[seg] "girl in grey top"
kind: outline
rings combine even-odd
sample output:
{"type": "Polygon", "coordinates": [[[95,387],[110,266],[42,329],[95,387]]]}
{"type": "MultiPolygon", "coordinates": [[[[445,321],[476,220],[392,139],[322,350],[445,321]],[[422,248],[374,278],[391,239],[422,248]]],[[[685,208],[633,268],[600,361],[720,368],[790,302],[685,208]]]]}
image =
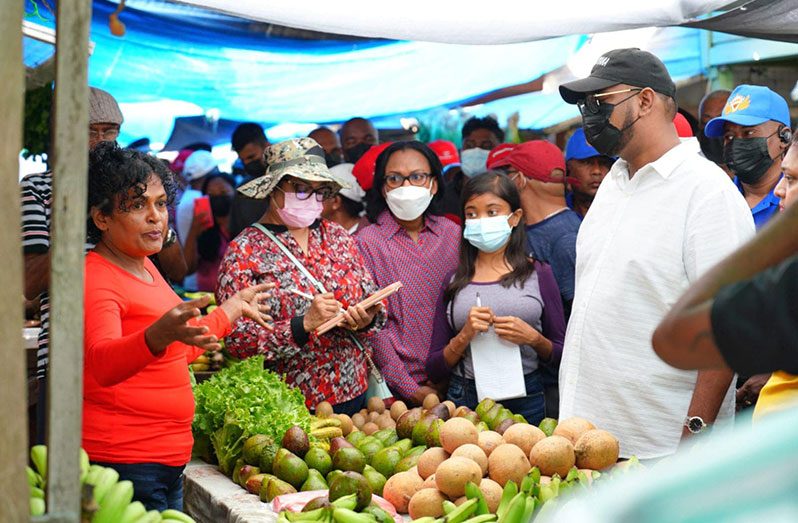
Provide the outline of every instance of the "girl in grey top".
{"type": "Polygon", "coordinates": [[[539,369],[540,365],[557,365],[562,353],[565,323],[559,290],[550,266],[527,258],[523,219],[519,196],[515,185],[502,173],[488,172],[468,180],[464,186],[462,196],[465,224],[460,249],[460,263],[442,291],[434,319],[433,335],[426,367],[431,380],[438,381],[450,377],[447,399],[475,410],[478,402],[469,345],[475,335],[492,327],[500,338],[520,346],[527,393],[526,397],[502,401],[503,405],[515,413],[521,414],[531,423],[537,424],[545,416],[543,390],[539,369]],[[480,296],[481,306],[477,306],[477,292],[480,296]]]}

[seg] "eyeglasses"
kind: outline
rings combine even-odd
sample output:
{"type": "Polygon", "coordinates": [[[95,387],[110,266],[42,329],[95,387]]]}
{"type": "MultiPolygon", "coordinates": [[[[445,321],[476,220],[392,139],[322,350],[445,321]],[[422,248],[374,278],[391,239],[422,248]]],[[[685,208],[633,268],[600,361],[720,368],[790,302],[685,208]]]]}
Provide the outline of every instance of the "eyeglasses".
{"type": "MultiPolygon", "coordinates": [[[[586,112],[590,114],[599,114],[600,103],[599,99],[607,96],[629,92],[638,92],[643,90],[643,88],[627,88],[629,89],[618,90],[605,93],[593,94],[589,95],[582,101],[577,102],[578,110],[579,108],[580,112],[583,116],[586,112]]],[[[635,94],[623,99],[615,104],[613,105],[619,105],[637,95],[635,94]]]]}
{"type": "Polygon", "coordinates": [[[291,180],[286,180],[286,183],[292,186],[298,200],[307,200],[313,195],[315,195],[316,200],[320,202],[334,198],[338,194],[338,190],[326,185],[314,189],[312,186],[299,182],[291,180]]]}
{"type": "Polygon", "coordinates": [[[99,131],[94,129],[89,129],[89,138],[92,140],[96,140],[100,139],[108,141],[114,141],[119,135],[121,131],[117,128],[108,129],[99,131]]]}
{"type": "Polygon", "coordinates": [[[385,185],[389,188],[394,189],[404,185],[405,181],[409,181],[412,186],[425,186],[427,182],[432,176],[430,173],[414,173],[413,174],[406,176],[395,174],[385,175],[385,185]]]}

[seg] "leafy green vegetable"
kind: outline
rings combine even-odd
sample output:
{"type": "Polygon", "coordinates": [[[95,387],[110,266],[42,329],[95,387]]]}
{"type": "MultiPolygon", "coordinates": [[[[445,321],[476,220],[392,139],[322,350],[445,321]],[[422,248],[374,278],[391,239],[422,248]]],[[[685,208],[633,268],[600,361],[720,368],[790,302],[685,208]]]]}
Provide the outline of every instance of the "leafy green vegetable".
{"type": "MultiPolygon", "coordinates": [[[[235,440],[230,432],[214,436],[225,424],[235,425],[242,430],[244,439],[250,435],[263,434],[270,436],[275,441],[281,441],[286,430],[296,424],[306,431],[310,431],[310,415],[305,405],[305,398],[299,390],[288,386],[279,375],[263,368],[264,360],[262,356],[255,356],[219,371],[212,377],[194,388],[196,406],[193,428],[196,433],[210,436],[221,441],[235,440]]],[[[229,451],[228,445],[221,445],[229,451]]],[[[222,457],[217,455],[221,463],[222,457]]]]}
{"type": "Polygon", "coordinates": [[[245,431],[239,425],[236,421],[233,412],[228,412],[223,427],[215,431],[211,436],[211,440],[219,465],[219,467],[223,474],[230,476],[233,471],[233,466],[243,453],[243,446],[247,438],[245,431]]]}

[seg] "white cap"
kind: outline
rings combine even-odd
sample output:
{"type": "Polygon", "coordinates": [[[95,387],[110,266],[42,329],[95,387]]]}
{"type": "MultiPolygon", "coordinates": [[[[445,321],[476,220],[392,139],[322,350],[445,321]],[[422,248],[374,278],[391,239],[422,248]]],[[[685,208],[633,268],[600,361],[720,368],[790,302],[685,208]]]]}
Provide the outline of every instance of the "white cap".
{"type": "Polygon", "coordinates": [[[333,177],[345,183],[346,188],[342,188],[339,193],[343,196],[358,203],[362,202],[366,194],[362,187],[360,186],[352,172],[354,164],[350,163],[341,163],[330,168],[329,170],[333,177]]]}
{"type": "Polygon", "coordinates": [[[203,150],[197,150],[190,155],[186,160],[183,167],[182,174],[189,182],[197,180],[203,177],[217,167],[217,162],[212,156],[210,152],[203,150]]]}

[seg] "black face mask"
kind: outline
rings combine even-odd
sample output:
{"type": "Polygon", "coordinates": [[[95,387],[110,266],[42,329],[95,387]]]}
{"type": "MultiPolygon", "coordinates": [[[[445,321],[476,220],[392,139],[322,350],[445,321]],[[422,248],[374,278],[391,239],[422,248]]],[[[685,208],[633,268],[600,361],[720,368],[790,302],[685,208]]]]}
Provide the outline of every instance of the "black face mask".
{"type": "Polygon", "coordinates": [[[330,168],[343,162],[340,152],[329,154],[331,153],[325,153],[325,159],[327,167],[330,168]]]}
{"type": "Polygon", "coordinates": [[[373,146],[365,143],[359,143],[349,148],[344,149],[344,157],[348,163],[355,163],[373,146]]]}
{"type": "Polygon", "coordinates": [[[209,197],[212,213],[214,217],[225,217],[229,215],[232,209],[233,197],[229,195],[218,195],[209,197]]]}
{"type": "Polygon", "coordinates": [[[624,135],[637,121],[639,117],[621,129],[619,129],[610,123],[609,120],[616,106],[625,101],[625,100],[617,104],[600,103],[598,115],[586,111],[582,116],[583,126],[587,142],[603,155],[613,157],[618,156],[619,151],[625,143],[623,141],[624,135]]]}
{"type": "Polygon", "coordinates": [[[768,137],[756,137],[758,138],[732,139],[725,145],[723,153],[723,160],[740,181],[749,185],[754,184],[762,178],[774,162],[770,155],[768,148],[768,137]]]}
{"type": "Polygon", "coordinates": [[[264,175],[266,171],[266,166],[263,162],[259,160],[255,160],[244,165],[244,171],[249,175],[255,178],[259,177],[264,175]]]}
{"type": "Polygon", "coordinates": [[[718,164],[723,163],[723,152],[724,146],[722,137],[718,138],[711,138],[706,136],[703,131],[698,133],[698,139],[702,152],[707,159],[718,164]]]}

